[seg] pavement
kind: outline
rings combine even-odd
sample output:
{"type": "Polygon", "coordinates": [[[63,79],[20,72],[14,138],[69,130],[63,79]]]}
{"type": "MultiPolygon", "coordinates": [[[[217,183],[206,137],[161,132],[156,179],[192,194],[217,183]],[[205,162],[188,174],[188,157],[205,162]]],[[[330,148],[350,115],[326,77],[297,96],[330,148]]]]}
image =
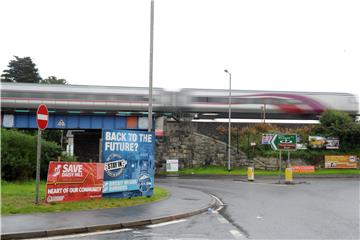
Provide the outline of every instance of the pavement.
{"type": "Polygon", "coordinates": [[[81,211],[50,213],[26,214],[19,214],[1,217],[1,239],[14,239],[37,238],[79,233],[83,233],[132,227],[140,227],[192,216],[206,211],[210,208],[215,208],[218,203],[214,197],[201,191],[188,188],[169,186],[158,184],[157,186],[163,187],[169,191],[170,195],[167,199],[156,202],[129,207],[81,211]]]}

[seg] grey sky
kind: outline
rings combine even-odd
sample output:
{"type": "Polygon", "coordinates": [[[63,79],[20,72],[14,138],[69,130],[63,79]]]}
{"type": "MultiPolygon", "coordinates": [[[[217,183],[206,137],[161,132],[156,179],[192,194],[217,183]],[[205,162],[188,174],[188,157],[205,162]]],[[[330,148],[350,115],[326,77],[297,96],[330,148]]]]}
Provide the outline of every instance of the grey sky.
{"type": "MultiPolygon", "coordinates": [[[[298,91],[326,91],[360,93],[359,81],[360,77],[360,1],[340,0],[247,0],[155,0],[154,84],[155,87],[171,88],[228,88],[228,76],[223,71],[225,67],[233,74],[233,89],[281,90],[298,91]]],[[[72,84],[131,86],[148,86],[150,0],[63,0],[59,1],[41,0],[1,0],[0,28],[2,33],[0,48],[0,71],[5,70],[13,55],[32,57],[44,78],[51,75],[66,79],[72,84]]]]}

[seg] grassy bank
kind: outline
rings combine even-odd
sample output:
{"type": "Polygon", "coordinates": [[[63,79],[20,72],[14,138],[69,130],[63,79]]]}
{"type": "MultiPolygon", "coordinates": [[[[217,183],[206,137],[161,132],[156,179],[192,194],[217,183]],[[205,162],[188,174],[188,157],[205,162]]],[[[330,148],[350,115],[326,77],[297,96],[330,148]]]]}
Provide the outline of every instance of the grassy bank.
{"type": "MultiPolygon", "coordinates": [[[[183,175],[247,175],[247,168],[234,168],[229,172],[225,167],[219,166],[206,166],[208,167],[190,168],[185,168],[179,170],[178,174],[183,175]]],[[[308,174],[317,175],[335,175],[333,174],[340,175],[342,174],[347,175],[353,175],[360,174],[360,169],[316,169],[314,173],[294,173],[294,175],[310,175],[308,174]]],[[[255,175],[260,176],[277,176],[279,172],[276,170],[263,170],[255,169],[255,175]]]]}
{"type": "Polygon", "coordinates": [[[164,188],[155,187],[154,195],[150,198],[144,197],[137,197],[130,199],[126,199],[106,198],[75,202],[55,203],[47,204],[44,202],[45,196],[45,182],[41,182],[40,189],[40,196],[41,202],[38,206],[34,204],[35,192],[35,181],[16,183],[11,183],[2,181],[1,188],[1,209],[2,215],[15,214],[22,214],[40,212],[57,212],[66,211],[85,210],[107,208],[132,206],[161,200],[168,196],[168,192],[164,188]]]}

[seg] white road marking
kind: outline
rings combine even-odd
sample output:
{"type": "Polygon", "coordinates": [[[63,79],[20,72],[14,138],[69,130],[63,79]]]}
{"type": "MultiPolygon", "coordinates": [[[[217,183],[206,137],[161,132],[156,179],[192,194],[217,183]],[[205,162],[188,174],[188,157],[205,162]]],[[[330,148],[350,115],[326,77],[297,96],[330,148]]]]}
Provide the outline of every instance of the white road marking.
{"type": "Polygon", "coordinates": [[[237,239],[244,238],[244,237],[239,231],[235,230],[230,230],[230,233],[237,239]]]}
{"type": "Polygon", "coordinates": [[[127,228],[123,228],[125,229],[111,230],[95,232],[80,234],[76,234],[68,235],[58,236],[42,238],[35,238],[35,240],[54,240],[59,239],[76,238],[85,237],[89,236],[93,236],[107,234],[117,233],[122,232],[130,231],[133,229],[127,228]]]}
{"type": "Polygon", "coordinates": [[[213,210],[213,213],[217,213],[222,209],[225,204],[217,197],[215,195],[209,194],[218,201],[220,205],[219,206],[216,210],[213,210]]]}
{"type": "Polygon", "coordinates": [[[263,219],[263,217],[261,216],[256,216],[257,219],[263,219]]]}
{"type": "Polygon", "coordinates": [[[179,220],[178,220],[167,222],[156,224],[146,226],[149,228],[152,228],[164,226],[177,223],[188,221],[185,219],[181,219],[179,220]]]}
{"type": "Polygon", "coordinates": [[[219,222],[223,224],[228,223],[229,223],[228,220],[221,216],[217,218],[219,222]]]}

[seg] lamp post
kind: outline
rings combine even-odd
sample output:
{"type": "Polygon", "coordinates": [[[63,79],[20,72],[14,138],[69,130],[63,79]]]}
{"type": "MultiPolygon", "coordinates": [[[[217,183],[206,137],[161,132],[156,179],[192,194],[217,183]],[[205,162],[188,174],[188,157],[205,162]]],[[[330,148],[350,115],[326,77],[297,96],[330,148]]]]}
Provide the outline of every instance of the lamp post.
{"type": "Polygon", "coordinates": [[[154,29],[154,0],[151,0],[150,25],[150,48],[149,67],[149,90],[148,109],[148,132],[151,132],[153,127],[152,126],[152,114],[153,116],[152,109],[152,103],[153,99],[152,95],[153,89],[153,49],[154,29]]]}
{"type": "Polygon", "coordinates": [[[229,116],[228,133],[228,171],[232,170],[231,169],[231,73],[226,69],[223,71],[229,74],[229,116]]]}

